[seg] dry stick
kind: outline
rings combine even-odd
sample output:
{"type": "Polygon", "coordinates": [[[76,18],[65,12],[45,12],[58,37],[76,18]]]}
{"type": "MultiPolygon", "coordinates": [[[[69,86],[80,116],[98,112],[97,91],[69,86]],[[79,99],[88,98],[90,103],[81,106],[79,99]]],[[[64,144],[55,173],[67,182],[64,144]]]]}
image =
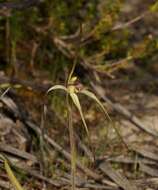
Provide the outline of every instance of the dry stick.
{"type": "MultiPolygon", "coordinates": [[[[107,159],[106,159],[107,162],[117,163],[128,164],[126,165],[131,164],[132,164],[136,163],[136,162],[135,158],[133,158],[126,156],[119,156],[117,157],[111,157],[107,159]]],[[[138,156],[137,163],[139,163],[150,165],[157,166],[157,162],[156,162],[152,160],[150,160],[146,158],[139,158],[138,156]]],[[[104,158],[101,160],[105,160],[105,159],[104,158]]]]}
{"type": "Polygon", "coordinates": [[[137,179],[139,180],[133,180],[133,182],[138,185],[139,185],[140,189],[147,189],[147,187],[153,187],[152,190],[156,190],[158,186],[158,177],[149,177],[151,178],[147,177],[149,178],[137,179]]]}
{"type": "Polygon", "coordinates": [[[141,163],[139,163],[139,170],[153,177],[158,177],[158,169],[157,168],[153,168],[145,164],[141,163]]]}
{"type": "Polygon", "coordinates": [[[135,183],[130,183],[130,182],[126,177],[122,175],[117,171],[113,169],[110,163],[106,162],[101,164],[100,163],[99,169],[108,176],[117,184],[119,184],[117,185],[125,190],[137,190],[137,187],[133,184],[135,183]]]}
{"type": "Polygon", "coordinates": [[[10,87],[8,87],[0,96],[0,98],[2,98],[7,94],[10,89],[10,87]]]}
{"type": "Polygon", "coordinates": [[[154,130],[149,127],[147,127],[133,114],[120,104],[118,103],[113,103],[107,96],[106,98],[105,91],[100,85],[95,85],[92,81],[91,84],[94,89],[99,96],[106,102],[116,111],[123,116],[133,124],[140,129],[154,137],[158,137],[158,132],[154,130]]]}
{"type": "Polygon", "coordinates": [[[150,160],[158,162],[158,157],[157,153],[154,153],[154,151],[151,151],[151,146],[149,151],[149,147],[148,149],[145,149],[141,147],[136,146],[132,146],[131,149],[138,154],[144,157],[144,158],[148,158],[150,160]]]}
{"type": "Polygon", "coordinates": [[[19,158],[29,160],[33,162],[33,163],[37,163],[37,158],[33,155],[29,153],[18,149],[3,143],[0,143],[0,152],[4,152],[5,153],[10,154],[19,158]]]}
{"type": "Polygon", "coordinates": [[[126,22],[127,23],[120,24],[115,26],[110,30],[112,31],[116,31],[122,29],[124,29],[139,21],[141,20],[151,12],[148,11],[146,11],[144,12],[131,20],[126,22]]]}

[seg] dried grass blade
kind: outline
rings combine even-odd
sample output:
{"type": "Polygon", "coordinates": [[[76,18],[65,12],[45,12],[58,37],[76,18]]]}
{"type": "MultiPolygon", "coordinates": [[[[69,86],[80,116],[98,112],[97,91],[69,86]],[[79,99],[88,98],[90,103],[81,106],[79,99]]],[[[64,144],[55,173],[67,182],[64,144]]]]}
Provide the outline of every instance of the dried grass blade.
{"type": "Polygon", "coordinates": [[[12,184],[16,190],[24,190],[22,187],[13,173],[6,159],[4,159],[4,166],[7,173],[9,179],[12,184]]]}

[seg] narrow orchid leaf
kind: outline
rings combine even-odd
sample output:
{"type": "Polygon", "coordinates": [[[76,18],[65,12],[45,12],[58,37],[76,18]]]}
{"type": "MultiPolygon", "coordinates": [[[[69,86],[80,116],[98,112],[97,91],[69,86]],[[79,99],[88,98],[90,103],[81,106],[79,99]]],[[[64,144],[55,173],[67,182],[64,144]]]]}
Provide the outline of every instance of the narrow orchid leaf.
{"type": "Polygon", "coordinates": [[[69,93],[72,100],[79,112],[83,123],[86,130],[87,134],[89,134],[88,128],[85,120],[84,117],[80,103],[77,95],[75,94],[77,93],[69,93]]]}
{"type": "Polygon", "coordinates": [[[52,91],[55,90],[63,90],[67,92],[67,88],[65,86],[61,85],[54,85],[56,86],[52,86],[52,87],[48,89],[47,94],[52,91]]]}

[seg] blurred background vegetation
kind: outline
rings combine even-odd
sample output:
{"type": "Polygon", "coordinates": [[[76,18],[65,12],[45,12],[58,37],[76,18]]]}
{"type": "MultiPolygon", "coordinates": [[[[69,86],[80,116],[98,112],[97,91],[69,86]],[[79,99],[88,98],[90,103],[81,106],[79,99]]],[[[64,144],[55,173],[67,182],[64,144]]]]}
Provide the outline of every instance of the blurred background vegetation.
{"type": "MultiPolygon", "coordinates": [[[[157,38],[154,19],[156,18],[156,2],[138,1],[133,9],[135,1],[113,0],[90,0],[92,1],[78,0],[74,1],[70,0],[66,1],[62,0],[45,0],[37,6],[20,10],[2,10],[0,18],[0,56],[1,62],[0,67],[8,75],[30,79],[42,75],[41,71],[46,72],[52,81],[65,80],[64,74],[69,70],[72,65],[73,56],[67,55],[74,50],[76,55],[82,59],[86,60],[89,69],[102,73],[111,78],[116,77],[119,72],[127,72],[129,67],[135,63],[138,67],[143,65],[143,68],[150,68],[155,72],[156,65],[152,66],[157,60],[158,39],[157,38]],[[143,17],[136,22],[130,24],[130,21],[140,16],[143,17]],[[62,40],[58,43],[55,38],[62,40]],[[141,14],[147,14],[144,16],[141,14]]],[[[76,73],[80,76],[84,75],[85,62],[77,65],[76,73]]]]}

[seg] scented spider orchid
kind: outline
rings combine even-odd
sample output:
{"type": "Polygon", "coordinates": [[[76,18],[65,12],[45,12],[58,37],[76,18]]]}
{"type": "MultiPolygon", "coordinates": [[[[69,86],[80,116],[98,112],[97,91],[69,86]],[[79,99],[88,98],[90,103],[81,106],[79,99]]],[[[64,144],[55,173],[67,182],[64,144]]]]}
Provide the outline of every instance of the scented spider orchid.
{"type": "Polygon", "coordinates": [[[62,85],[55,85],[48,89],[47,93],[48,95],[51,91],[58,90],[62,90],[64,91],[71,97],[72,101],[79,112],[80,115],[84,126],[87,133],[88,135],[89,131],[88,133],[88,128],[85,120],[84,117],[82,109],[78,96],[78,94],[82,94],[88,97],[96,102],[99,106],[105,115],[110,121],[110,118],[106,110],[101,102],[96,96],[96,95],[88,90],[87,90],[83,88],[79,89],[77,85],[75,85],[76,80],[77,82],[77,77],[71,77],[69,81],[67,87],[66,87],[62,85]]]}
{"type": "Polygon", "coordinates": [[[106,117],[110,118],[102,103],[100,101],[93,93],[83,88],[80,88],[80,85],[76,84],[77,80],[77,77],[72,77],[73,72],[73,68],[68,79],[67,86],[59,85],[55,85],[48,89],[47,94],[55,90],[63,90],[67,95],[67,102],[68,110],[70,107],[69,114],[70,118],[69,119],[69,129],[70,137],[71,153],[72,157],[71,158],[71,168],[72,176],[71,174],[72,180],[72,190],[75,190],[75,176],[76,164],[75,151],[74,134],[72,124],[72,120],[71,106],[69,103],[69,96],[72,101],[72,102],[75,106],[79,112],[80,116],[81,116],[82,122],[86,131],[88,138],[89,142],[91,142],[89,135],[88,127],[87,126],[82,109],[78,96],[80,94],[82,94],[94,100],[99,106],[105,114],[106,117]]]}

